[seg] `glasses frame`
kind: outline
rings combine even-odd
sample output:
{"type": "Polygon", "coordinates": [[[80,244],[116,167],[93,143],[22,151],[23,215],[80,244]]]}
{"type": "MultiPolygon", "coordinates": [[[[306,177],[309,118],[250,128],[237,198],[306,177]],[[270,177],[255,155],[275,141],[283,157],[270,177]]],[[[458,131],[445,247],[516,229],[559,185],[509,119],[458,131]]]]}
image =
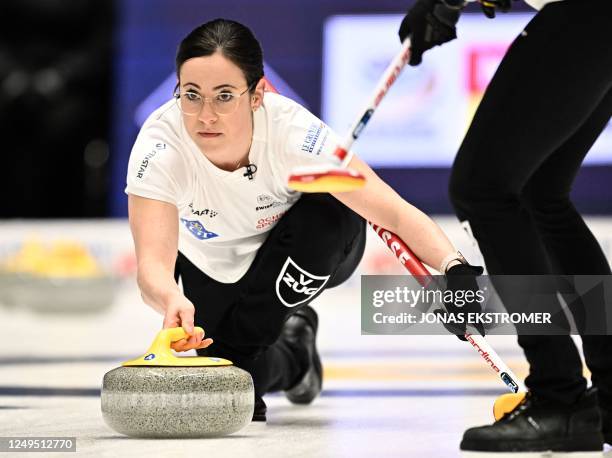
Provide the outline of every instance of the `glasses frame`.
{"type": "Polygon", "coordinates": [[[189,92],[189,90],[182,92],[181,93],[178,87],[173,94],[173,96],[180,111],[187,116],[196,116],[200,114],[206,103],[208,101],[211,106],[213,112],[218,116],[227,116],[233,114],[237,111],[239,105],[239,101],[242,96],[253,88],[257,83],[253,83],[243,91],[237,95],[230,92],[220,92],[216,95],[212,97],[207,97],[195,92],[189,92]],[[214,99],[221,94],[225,94],[230,95],[238,100],[233,111],[227,113],[219,113],[215,108],[214,99]],[[188,93],[188,92],[200,98],[202,102],[199,110],[194,113],[186,113],[181,106],[181,97],[188,93]]]}

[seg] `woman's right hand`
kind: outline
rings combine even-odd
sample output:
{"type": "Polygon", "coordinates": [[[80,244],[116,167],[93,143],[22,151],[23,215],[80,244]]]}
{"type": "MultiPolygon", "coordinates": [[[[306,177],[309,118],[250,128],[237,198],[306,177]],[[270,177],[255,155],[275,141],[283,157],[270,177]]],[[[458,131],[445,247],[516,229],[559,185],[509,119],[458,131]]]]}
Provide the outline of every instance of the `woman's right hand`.
{"type": "Polygon", "coordinates": [[[166,308],[163,324],[163,329],[178,327],[182,327],[189,336],[187,339],[182,339],[171,344],[171,348],[176,351],[187,351],[193,349],[202,349],[210,346],[214,341],[210,338],[204,339],[204,333],[195,333],[194,328],[194,324],[195,306],[183,295],[181,294],[176,296],[166,308]]]}

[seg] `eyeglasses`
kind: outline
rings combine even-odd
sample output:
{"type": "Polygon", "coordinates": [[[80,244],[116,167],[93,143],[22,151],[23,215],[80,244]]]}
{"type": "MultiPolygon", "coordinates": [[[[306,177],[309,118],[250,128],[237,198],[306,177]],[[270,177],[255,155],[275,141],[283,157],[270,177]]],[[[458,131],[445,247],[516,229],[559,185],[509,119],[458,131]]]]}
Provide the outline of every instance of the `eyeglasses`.
{"type": "Polygon", "coordinates": [[[179,108],[184,115],[193,116],[198,115],[201,111],[205,102],[208,101],[211,105],[213,112],[218,115],[228,115],[232,114],[236,111],[239,104],[240,97],[249,91],[253,86],[253,84],[238,95],[228,91],[221,92],[210,98],[202,96],[194,91],[188,90],[182,93],[177,92],[173,95],[179,108]]]}

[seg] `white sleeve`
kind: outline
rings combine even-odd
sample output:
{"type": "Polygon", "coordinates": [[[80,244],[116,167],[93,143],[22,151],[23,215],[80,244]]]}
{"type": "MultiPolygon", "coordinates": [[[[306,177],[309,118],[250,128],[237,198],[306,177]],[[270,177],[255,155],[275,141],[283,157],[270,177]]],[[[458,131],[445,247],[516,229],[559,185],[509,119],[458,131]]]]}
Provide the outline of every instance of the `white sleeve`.
{"type": "Polygon", "coordinates": [[[282,146],[282,164],[285,172],[288,176],[292,169],[297,166],[320,165],[339,165],[338,160],[332,155],[341,140],[332,129],[306,109],[295,102],[287,117],[281,130],[282,146]]]}
{"type": "Polygon", "coordinates": [[[131,153],[128,167],[126,193],[170,203],[178,206],[182,194],[181,185],[187,184],[186,168],[179,151],[169,143],[157,129],[144,127],[138,136],[131,153]]]}

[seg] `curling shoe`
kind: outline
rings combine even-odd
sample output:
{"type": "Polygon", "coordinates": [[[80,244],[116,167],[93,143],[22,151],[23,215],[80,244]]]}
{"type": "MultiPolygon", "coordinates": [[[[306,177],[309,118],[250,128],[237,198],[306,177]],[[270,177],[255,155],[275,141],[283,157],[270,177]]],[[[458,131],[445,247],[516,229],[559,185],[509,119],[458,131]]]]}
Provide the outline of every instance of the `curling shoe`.
{"type": "Polygon", "coordinates": [[[309,404],[320,394],[322,387],[322,365],[316,347],[316,335],[318,327],[318,317],[315,311],[310,306],[306,305],[299,309],[289,317],[284,326],[282,338],[291,346],[298,349],[306,356],[307,368],[304,374],[294,386],[285,392],[286,397],[294,404],[309,404]]]}
{"type": "Polygon", "coordinates": [[[538,398],[529,391],[525,397],[513,410],[491,425],[472,428],[465,431],[460,447],[462,451],[495,452],[602,452],[603,442],[601,417],[595,388],[590,388],[573,404],[565,405],[558,402],[538,398]]]}

